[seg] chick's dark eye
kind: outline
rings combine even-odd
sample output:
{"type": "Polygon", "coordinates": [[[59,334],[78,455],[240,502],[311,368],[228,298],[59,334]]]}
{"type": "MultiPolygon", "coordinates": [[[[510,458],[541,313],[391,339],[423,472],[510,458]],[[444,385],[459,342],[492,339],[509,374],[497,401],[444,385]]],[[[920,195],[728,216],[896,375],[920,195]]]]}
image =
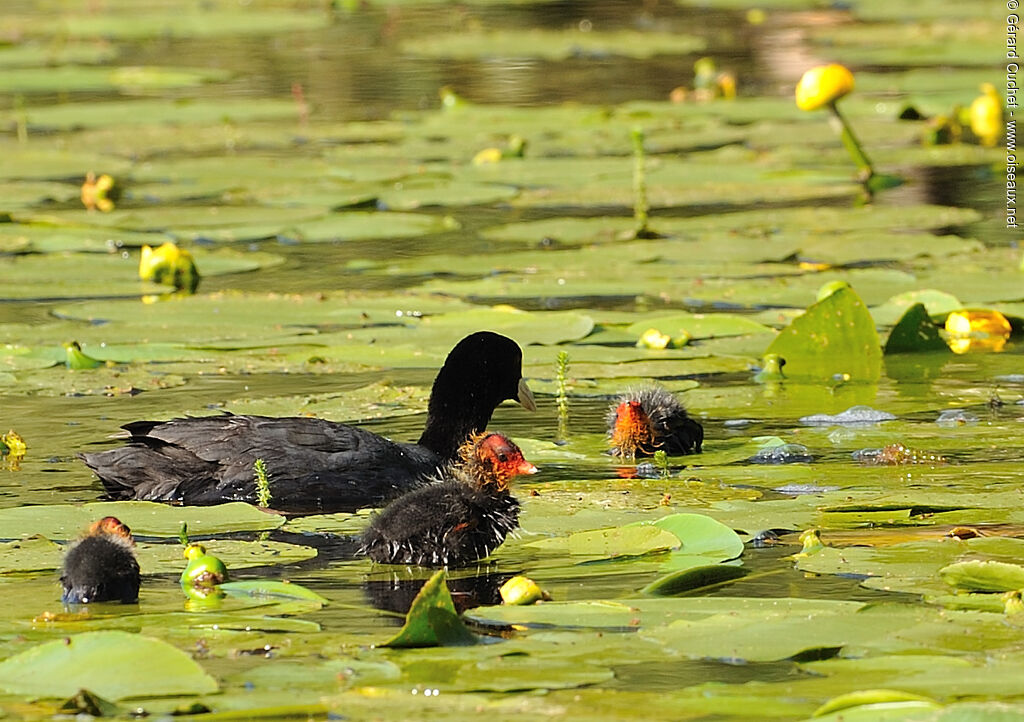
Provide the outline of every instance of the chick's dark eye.
{"type": "Polygon", "coordinates": [[[508,458],[506,453],[504,452],[498,452],[498,458],[501,463],[507,462],[508,458]]]}

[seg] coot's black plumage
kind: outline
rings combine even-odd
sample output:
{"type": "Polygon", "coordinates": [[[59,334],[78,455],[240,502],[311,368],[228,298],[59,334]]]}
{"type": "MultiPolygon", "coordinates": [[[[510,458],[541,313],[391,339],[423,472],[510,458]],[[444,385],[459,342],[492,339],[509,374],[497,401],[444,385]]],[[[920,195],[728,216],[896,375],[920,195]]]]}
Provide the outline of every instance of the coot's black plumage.
{"type": "Polygon", "coordinates": [[[137,602],[140,585],[140,569],[134,553],[134,541],[128,527],[114,517],[105,517],[91,525],[84,537],[70,546],[64,558],[61,579],[63,589],[62,601],[68,604],[108,601],[137,602]]]}
{"type": "Polygon", "coordinates": [[[274,510],[295,514],[346,511],[377,504],[415,486],[422,477],[455,460],[462,442],[485,428],[495,408],[504,400],[517,400],[532,411],[535,407],[532,394],[522,378],[522,351],[513,340],[492,332],[477,332],[461,340],[450,353],[433,384],[424,431],[416,444],[393,442],[365,429],[315,418],[230,415],[175,419],[167,422],[139,421],[124,425],[130,436],[127,445],[107,451],[80,455],[84,462],[99,476],[111,498],[165,501],[191,505],[213,504],[237,500],[256,502],[257,496],[253,464],[258,458],[265,461],[274,510]]]}
{"type": "Polygon", "coordinates": [[[488,556],[518,526],[519,502],[509,493],[509,482],[515,475],[536,473],[536,467],[524,458],[520,449],[503,434],[494,433],[473,436],[463,449],[463,464],[446,469],[441,479],[409,492],[396,499],[374,517],[364,534],[362,551],[376,562],[428,566],[463,566],[488,556]]]}
{"type": "Polygon", "coordinates": [[[665,389],[657,386],[652,386],[628,393],[616,401],[609,410],[607,420],[612,454],[629,458],[652,455],[660,449],[669,455],[682,455],[700,453],[703,441],[703,428],[700,423],[689,416],[680,401],[665,389]]]}

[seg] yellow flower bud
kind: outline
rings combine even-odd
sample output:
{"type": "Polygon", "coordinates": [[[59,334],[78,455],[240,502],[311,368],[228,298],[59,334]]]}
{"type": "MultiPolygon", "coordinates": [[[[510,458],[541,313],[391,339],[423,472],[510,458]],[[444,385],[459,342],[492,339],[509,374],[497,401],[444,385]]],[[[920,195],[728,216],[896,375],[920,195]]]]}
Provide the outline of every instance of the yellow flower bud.
{"type": "Polygon", "coordinates": [[[1002,101],[994,86],[990,83],[983,83],[981,87],[982,95],[976,98],[972,103],[969,110],[969,119],[971,130],[978,138],[982,145],[994,147],[1003,133],[1003,106],[1002,101]]]}
{"type": "Polygon", "coordinates": [[[228,575],[226,566],[220,559],[207,553],[203,545],[196,543],[191,543],[184,549],[184,555],[189,561],[180,578],[181,586],[186,589],[195,588],[212,587],[227,580],[228,575]]]}
{"type": "Polygon", "coordinates": [[[90,170],[81,188],[81,201],[88,210],[98,210],[105,213],[114,210],[114,202],[120,197],[120,188],[114,178],[106,173],[98,177],[90,170]]]}
{"type": "Polygon", "coordinates": [[[178,289],[194,291],[199,282],[199,274],[193,258],[190,252],[180,248],[172,242],[167,242],[155,249],[147,245],[142,246],[139,269],[139,275],[140,279],[173,286],[178,289]]]}
{"type": "Polygon", "coordinates": [[[636,348],[646,348],[660,350],[667,348],[672,339],[668,334],[662,333],[658,328],[650,328],[642,333],[636,344],[636,348]]]}
{"type": "Polygon", "coordinates": [[[825,546],[821,539],[819,530],[815,528],[811,528],[806,530],[800,534],[799,539],[803,545],[801,551],[793,556],[800,557],[804,557],[809,556],[818,552],[825,548],[825,546]]]}
{"type": "Polygon", "coordinates": [[[1019,614],[1024,611],[1024,601],[1022,601],[1022,594],[1021,590],[1008,591],[1001,596],[1004,603],[1004,614],[1009,615],[1019,614]]]}
{"type": "Polygon", "coordinates": [[[854,79],[852,74],[846,67],[836,64],[831,64],[826,66],[819,66],[806,71],[796,87],[795,95],[797,107],[804,111],[814,110],[830,104],[851,92],[854,87],[854,79]]]}
{"type": "Polygon", "coordinates": [[[504,603],[510,605],[529,605],[544,600],[549,600],[550,596],[534,581],[524,576],[514,576],[504,583],[499,590],[504,603]]]}
{"type": "Polygon", "coordinates": [[[5,447],[6,450],[0,449],[4,453],[9,453],[15,457],[20,457],[24,456],[27,450],[27,445],[22,437],[14,430],[10,430],[7,434],[0,436],[0,447],[5,447]]]}

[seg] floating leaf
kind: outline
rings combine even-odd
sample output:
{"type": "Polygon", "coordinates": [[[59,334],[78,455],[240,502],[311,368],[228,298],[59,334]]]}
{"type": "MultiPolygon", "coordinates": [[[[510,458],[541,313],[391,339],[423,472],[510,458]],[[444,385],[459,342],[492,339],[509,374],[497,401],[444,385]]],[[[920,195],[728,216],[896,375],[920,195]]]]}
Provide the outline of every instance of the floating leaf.
{"type": "Polygon", "coordinates": [[[285,524],[284,517],[264,512],[242,502],[236,502],[206,507],[175,507],[147,501],[124,501],[120,502],[95,502],[78,506],[68,505],[47,505],[14,507],[0,510],[0,538],[16,538],[37,534],[56,540],[74,539],[80,531],[97,519],[107,516],[115,516],[129,526],[135,535],[177,538],[182,523],[186,521],[191,534],[202,535],[247,530],[269,530],[285,524]]]}
{"type": "Polygon", "coordinates": [[[882,304],[871,308],[871,315],[879,325],[889,325],[894,324],[905,315],[909,308],[919,303],[924,305],[930,317],[941,317],[952,311],[960,309],[964,307],[961,301],[951,294],[932,289],[917,291],[911,291],[894,296],[882,304]]]}
{"type": "Polygon", "coordinates": [[[765,352],[777,354],[786,360],[786,376],[796,378],[802,377],[826,381],[838,375],[856,382],[875,382],[881,374],[881,351],[874,323],[863,302],[851,288],[843,288],[809,307],[806,313],[798,317],[773,341],[765,352]]]}
{"type": "Polygon", "coordinates": [[[447,576],[445,570],[438,570],[423,586],[413,601],[406,618],[405,624],[399,632],[382,646],[397,647],[423,647],[457,645],[473,645],[477,643],[476,637],[471,633],[457,614],[447,584],[447,576]]]}
{"type": "Polygon", "coordinates": [[[0,687],[9,693],[42,697],[69,697],[83,688],[113,700],[129,697],[208,694],[217,691],[217,682],[185,653],[160,640],[119,631],[100,631],[85,633],[41,644],[7,658],[0,665],[0,687]]]}
{"type": "Polygon", "coordinates": [[[548,551],[558,551],[574,556],[582,556],[594,558],[613,558],[623,556],[636,556],[678,548],[681,542],[677,536],[671,532],[651,525],[632,526],[577,532],[565,537],[558,537],[531,542],[526,545],[548,551]]]}
{"type": "Polygon", "coordinates": [[[521,30],[464,31],[451,34],[440,33],[406,41],[403,45],[404,52],[422,56],[465,59],[488,58],[540,58],[558,60],[572,57],[599,58],[616,55],[645,58],[660,54],[682,55],[702,50],[706,44],[702,38],[678,33],[646,33],[634,31],[601,32],[535,30],[521,30]]]}
{"type": "Polygon", "coordinates": [[[996,561],[971,560],[947,565],[938,572],[948,584],[967,591],[998,592],[1024,589],[1024,566],[996,561]]]}
{"type": "Polygon", "coordinates": [[[659,578],[641,589],[640,593],[645,595],[667,597],[682,596],[692,592],[712,588],[716,588],[746,576],[750,572],[740,567],[717,564],[693,567],[673,572],[659,578]]]}
{"type": "Polygon", "coordinates": [[[745,317],[731,314],[679,314],[657,318],[653,318],[633,324],[627,328],[627,333],[638,335],[642,334],[646,328],[653,328],[674,338],[685,335],[695,339],[765,333],[771,332],[770,328],[745,317]]]}
{"type": "Polygon", "coordinates": [[[917,303],[910,307],[893,328],[886,343],[884,350],[885,355],[891,354],[926,351],[944,351],[948,349],[946,342],[942,339],[936,326],[922,303],[917,303]]]}
{"type": "Polygon", "coordinates": [[[327,604],[328,600],[316,593],[300,585],[286,581],[266,579],[225,582],[217,586],[229,595],[249,596],[258,598],[291,599],[315,602],[321,604],[327,604]]]}

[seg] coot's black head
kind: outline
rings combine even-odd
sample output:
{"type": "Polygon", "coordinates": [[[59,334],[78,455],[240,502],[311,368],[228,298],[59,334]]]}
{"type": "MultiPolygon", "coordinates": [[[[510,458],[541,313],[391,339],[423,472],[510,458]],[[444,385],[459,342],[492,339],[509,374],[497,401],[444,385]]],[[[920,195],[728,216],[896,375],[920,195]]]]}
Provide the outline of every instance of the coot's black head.
{"type": "Polygon", "coordinates": [[[434,382],[429,403],[426,427],[419,442],[449,462],[456,458],[459,446],[472,434],[478,433],[486,427],[495,408],[504,400],[516,400],[532,412],[536,407],[532,393],[522,377],[522,351],[515,341],[494,332],[484,331],[466,336],[452,349],[434,382]]]}

